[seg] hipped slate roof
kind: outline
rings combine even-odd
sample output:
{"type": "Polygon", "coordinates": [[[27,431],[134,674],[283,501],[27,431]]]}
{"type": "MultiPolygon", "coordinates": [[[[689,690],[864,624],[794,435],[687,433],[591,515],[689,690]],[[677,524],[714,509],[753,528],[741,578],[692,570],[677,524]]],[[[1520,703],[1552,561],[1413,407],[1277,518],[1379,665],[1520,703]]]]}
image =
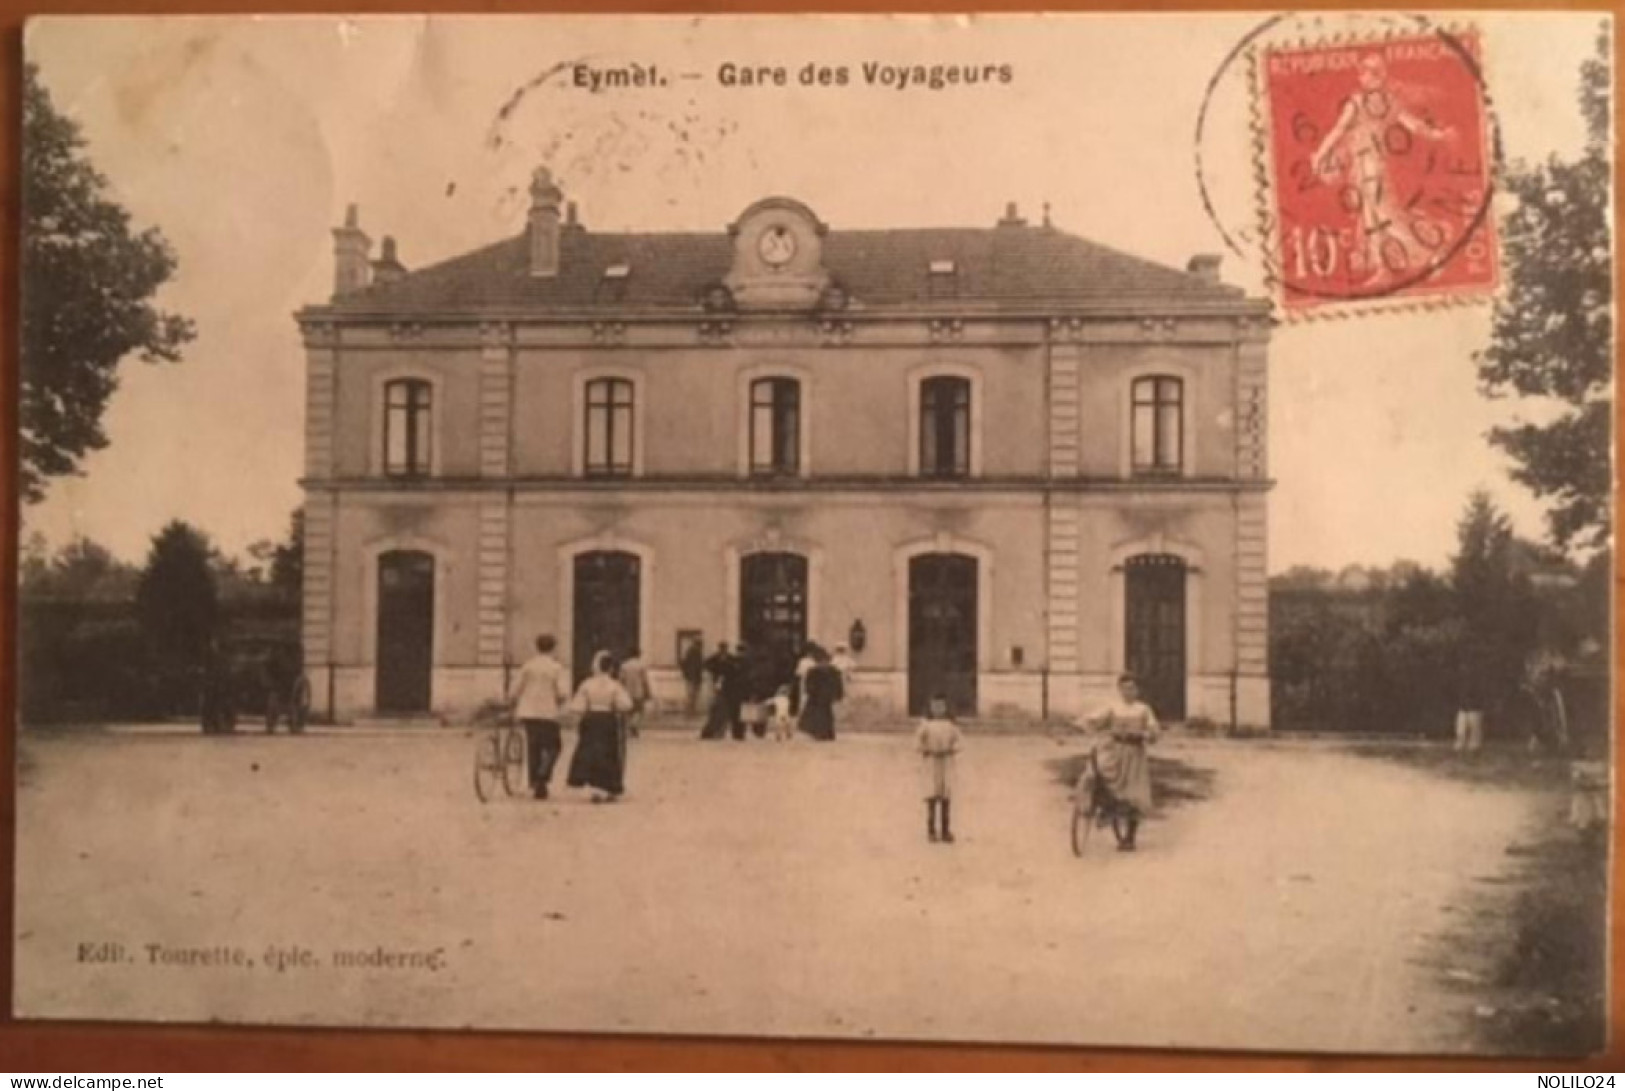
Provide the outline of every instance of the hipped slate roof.
{"type": "MultiPolygon", "coordinates": [[[[1007,224],[989,228],[830,230],[823,240],[823,265],[856,306],[947,302],[944,296],[961,301],[1012,304],[1160,300],[1180,303],[1241,301],[1243,291],[1120,252],[1047,226],[1007,224]],[[946,260],[956,263],[954,284],[932,288],[930,264],[946,260]]],[[[553,277],[530,276],[528,238],[523,234],[341,297],[331,305],[337,310],[438,311],[490,308],[585,309],[627,307],[694,307],[730,272],[734,240],[726,233],[601,234],[568,224],[561,228],[559,272],[553,277]],[[617,264],[631,266],[623,283],[606,284],[603,270],[617,264]]]]}

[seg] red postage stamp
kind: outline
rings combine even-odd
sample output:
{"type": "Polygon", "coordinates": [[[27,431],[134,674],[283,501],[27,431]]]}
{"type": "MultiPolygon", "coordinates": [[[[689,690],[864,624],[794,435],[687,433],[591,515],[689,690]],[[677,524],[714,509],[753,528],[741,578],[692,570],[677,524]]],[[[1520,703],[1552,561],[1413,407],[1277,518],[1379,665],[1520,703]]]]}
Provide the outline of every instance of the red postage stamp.
{"type": "Polygon", "coordinates": [[[1491,196],[1493,151],[1477,34],[1437,31],[1362,41],[1264,48],[1259,58],[1263,235],[1278,298],[1290,317],[1308,317],[1385,304],[1454,302],[1493,294],[1499,276],[1491,196]]]}

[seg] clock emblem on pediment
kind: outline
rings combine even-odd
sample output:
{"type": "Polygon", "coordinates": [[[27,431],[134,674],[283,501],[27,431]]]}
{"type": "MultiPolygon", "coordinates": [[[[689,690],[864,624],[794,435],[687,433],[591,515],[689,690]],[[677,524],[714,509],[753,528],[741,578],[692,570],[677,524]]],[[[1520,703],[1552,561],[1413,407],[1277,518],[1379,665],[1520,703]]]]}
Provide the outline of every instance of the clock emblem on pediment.
{"type": "Polygon", "coordinates": [[[774,197],[758,201],[745,210],[728,229],[734,243],[732,265],[723,283],[740,309],[812,309],[818,306],[831,279],[822,262],[822,241],[828,229],[808,207],[792,198],[774,197]]]}
{"type": "Polygon", "coordinates": [[[770,267],[776,270],[788,265],[794,257],[797,249],[796,235],[785,224],[773,224],[761,232],[758,243],[758,251],[764,262],[770,267]]]}

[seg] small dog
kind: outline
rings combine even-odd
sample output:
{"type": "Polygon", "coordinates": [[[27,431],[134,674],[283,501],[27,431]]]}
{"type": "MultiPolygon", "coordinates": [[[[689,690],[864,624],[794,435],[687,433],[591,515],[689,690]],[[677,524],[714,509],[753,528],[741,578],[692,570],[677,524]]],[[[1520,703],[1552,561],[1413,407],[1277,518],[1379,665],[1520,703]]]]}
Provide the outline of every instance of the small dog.
{"type": "Polygon", "coordinates": [[[794,722],[790,710],[791,703],[789,686],[780,686],[776,694],[766,704],[774,739],[780,742],[790,741],[794,734],[794,722]]]}

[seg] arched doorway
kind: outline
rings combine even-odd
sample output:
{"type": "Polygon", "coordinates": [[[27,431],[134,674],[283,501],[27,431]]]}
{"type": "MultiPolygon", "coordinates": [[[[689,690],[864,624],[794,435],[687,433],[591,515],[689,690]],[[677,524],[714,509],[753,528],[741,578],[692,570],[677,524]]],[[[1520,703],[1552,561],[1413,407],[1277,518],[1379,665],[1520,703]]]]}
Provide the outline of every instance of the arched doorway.
{"type": "Polygon", "coordinates": [[[575,683],[579,684],[590,672],[593,654],[602,649],[622,658],[640,641],[640,590],[641,570],[638,556],[630,552],[603,550],[576,554],[573,562],[572,667],[575,683]]]}
{"type": "Polygon", "coordinates": [[[1125,667],[1138,679],[1143,699],[1149,703],[1159,719],[1165,722],[1184,720],[1186,713],[1186,563],[1176,555],[1157,553],[1132,556],[1125,563],[1126,590],[1125,667]]]}
{"type": "Polygon", "coordinates": [[[740,641],[765,661],[764,676],[779,680],[777,684],[788,684],[794,677],[795,665],[807,641],[808,617],[808,560],[800,554],[784,552],[763,552],[745,555],[740,562],[739,629],[740,641]]]}
{"type": "Polygon", "coordinates": [[[377,564],[378,573],[375,705],[380,713],[418,713],[430,710],[433,652],[435,559],[431,553],[407,550],[380,553],[377,564]]]}
{"type": "Polygon", "coordinates": [[[910,714],[922,715],[932,694],[945,693],[955,714],[972,714],[976,710],[978,647],[978,563],[975,557],[955,553],[924,553],[909,559],[908,701],[910,714]]]}

